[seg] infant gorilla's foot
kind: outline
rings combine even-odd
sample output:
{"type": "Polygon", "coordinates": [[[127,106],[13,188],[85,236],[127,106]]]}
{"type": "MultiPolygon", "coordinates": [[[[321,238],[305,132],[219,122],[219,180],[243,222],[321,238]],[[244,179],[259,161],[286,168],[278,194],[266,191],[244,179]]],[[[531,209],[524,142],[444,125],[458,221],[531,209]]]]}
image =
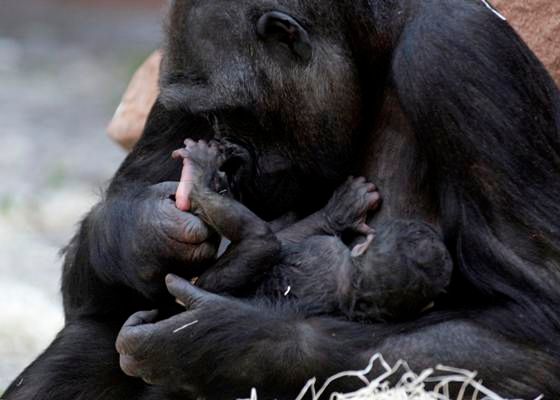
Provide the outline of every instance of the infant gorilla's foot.
{"type": "Polygon", "coordinates": [[[183,160],[183,167],[180,182],[176,194],[177,207],[184,211],[190,211],[191,207],[191,199],[192,191],[197,188],[206,188],[219,193],[227,189],[227,178],[225,173],[219,170],[225,161],[222,148],[218,142],[214,141],[208,143],[202,140],[196,142],[190,139],[186,139],[184,147],[173,152],[172,157],[177,160],[183,160]]]}
{"type": "Polygon", "coordinates": [[[381,198],[376,186],[372,183],[367,182],[364,177],[356,178],[350,177],[346,182],[337,189],[324,210],[331,229],[336,233],[340,233],[349,230],[365,235],[370,236],[374,233],[373,229],[367,225],[367,213],[378,208],[381,198]]]}

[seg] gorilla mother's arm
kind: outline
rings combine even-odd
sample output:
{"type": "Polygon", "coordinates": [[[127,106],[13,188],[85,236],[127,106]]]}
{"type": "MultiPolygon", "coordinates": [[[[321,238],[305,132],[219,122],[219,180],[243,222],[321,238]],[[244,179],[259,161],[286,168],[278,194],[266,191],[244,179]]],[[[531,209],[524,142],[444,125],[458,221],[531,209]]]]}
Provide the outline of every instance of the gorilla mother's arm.
{"type": "MultiPolygon", "coordinates": [[[[400,359],[414,360],[410,367],[418,371],[440,363],[475,370],[488,386],[503,395],[514,393],[532,398],[548,391],[553,384],[552,374],[542,369],[537,379],[527,374],[526,368],[536,360],[552,366],[554,362],[550,355],[534,350],[484,329],[473,320],[462,319],[449,315],[436,319],[428,317],[410,324],[389,324],[367,325],[326,317],[305,318],[290,308],[270,308],[266,304],[250,303],[209,293],[193,286],[181,278],[170,276],[166,279],[170,293],[186,305],[187,311],[166,320],[156,322],[157,312],[141,312],[132,316],[122,329],[116,346],[121,356],[121,367],[128,375],[140,377],[153,385],[180,390],[212,399],[246,398],[252,388],[257,388],[260,398],[294,399],[309,378],[316,377],[320,383],[339,371],[363,369],[374,354],[379,353],[389,356],[388,361],[393,363],[400,359]],[[488,367],[480,365],[480,358],[493,359],[488,367]]],[[[330,389],[335,390],[351,390],[364,386],[358,379],[346,378],[330,389]]],[[[377,376],[381,369],[371,373],[377,376]]]]}
{"type": "Polygon", "coordinates": [[[211,234],[204,224],[191,214],[180,212],[171,197],[175,192],[180,173],[180,164],[171,159],[171,153],[175,148],[180,147],[188,132],[202,131],[203,127],[188,115],[174,116],[157,103],[152,111],[143,137],[119,169],[103,199],[84,220],[76,236],[66,250],[62,290],[67,317],[95,316],[102,313],[126,317],[138,309],[139,303],[148,306],[158,301],[165,292],[163,280],[166,273],[173,272],[187,277],[197,265],[214,256],[216,249],[215,244],[208,241],[211,234]]]}

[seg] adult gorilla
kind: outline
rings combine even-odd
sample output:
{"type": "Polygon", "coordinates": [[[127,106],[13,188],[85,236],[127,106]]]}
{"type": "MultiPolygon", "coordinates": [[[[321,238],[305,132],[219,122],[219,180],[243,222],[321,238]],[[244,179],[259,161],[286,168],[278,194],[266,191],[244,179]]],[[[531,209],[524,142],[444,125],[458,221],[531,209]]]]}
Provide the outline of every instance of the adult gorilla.
{"type": "Polygon", "coordinates": [[[194,1],[176,0],[172,6],[167,53],[162,76],[162,94],[141,141],[118,172],[104,200],[89,214],[68,250],[62,283],[67,324],[50,348],[18,378],[6,394],[6,399],[183,399],[187,390],[211,399],[234,398],[257,386],[264,397],[289,398],[311,376],[322,378],[341,370],[363,366],[373,353],[382,352],[390,359],[405,358],[417,369],[440,363],[477,370],[488,385],[504,394],[531,397],[543,392],[550,398],[560,397],[560,94],[540,63],[509,26],[477,0],[371,0],[367,1],[287,0],[194,1]],[[136,310],[158,308],[170,316],[173,298],[167,295],[162,277],[170,271],[189,278],[215,254],[215,239],[194,216],[177,211],[170,197],[177,185],[161,182],[178,180],[179,166],[168,157],[186,136],[207,138],[216,132],[246,146],[255,156],[257,172],[240,191],[244,202],[269,220],[290,209],[303,213],[318,208],[335,185],[349,174],[364,174],[379,185],[387,201],[372,224],[394,217],[422,219],[440,227],[454,260],[456,272],[450,293],[426,316],[403,325],[366,325],[329,318],[301,318],[295,311],[271,309],[198,291],[179,278],[168,279],[171,292],[185,301],[189,310],[152,325],[153,313],[134,316],[118,340],[124,369],[158,385],[150,386],[121,374],[114,342],[122,322],[136,310]],[[199,322],[174,335],[173,329],[195,321],[199,322]]]}

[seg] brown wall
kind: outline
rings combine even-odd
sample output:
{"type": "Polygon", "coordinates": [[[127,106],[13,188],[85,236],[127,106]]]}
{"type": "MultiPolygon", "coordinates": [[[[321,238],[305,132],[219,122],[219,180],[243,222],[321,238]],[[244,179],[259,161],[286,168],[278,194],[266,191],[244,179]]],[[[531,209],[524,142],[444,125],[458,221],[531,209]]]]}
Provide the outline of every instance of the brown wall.
{"type": "Polygon", "coordinates": [[[514,26],[548,68],[558,84],[560,85],[560,0],[494,0],[493,4],[507,17],[510,24],[514,26]]]}

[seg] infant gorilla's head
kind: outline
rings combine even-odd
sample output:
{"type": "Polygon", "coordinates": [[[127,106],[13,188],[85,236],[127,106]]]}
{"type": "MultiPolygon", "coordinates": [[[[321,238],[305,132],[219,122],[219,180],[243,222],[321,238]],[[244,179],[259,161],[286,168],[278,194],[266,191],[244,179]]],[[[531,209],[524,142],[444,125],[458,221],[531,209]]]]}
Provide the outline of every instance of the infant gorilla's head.
{"type": "Polygon", "coordinates": [[[430,225],[416,221],[402,220],[393,220],[376,227],[377,234],[373,244],[355,264],[358,270],[355,274],[353,296],[347,306],[348,313],[352,314],[353,318],[380,321],[402,320],[416,316],[423,310],[430,307],[435,299],[443,293],[450,283],[452,268],[452,260],[440,236],[430,225]]]}

